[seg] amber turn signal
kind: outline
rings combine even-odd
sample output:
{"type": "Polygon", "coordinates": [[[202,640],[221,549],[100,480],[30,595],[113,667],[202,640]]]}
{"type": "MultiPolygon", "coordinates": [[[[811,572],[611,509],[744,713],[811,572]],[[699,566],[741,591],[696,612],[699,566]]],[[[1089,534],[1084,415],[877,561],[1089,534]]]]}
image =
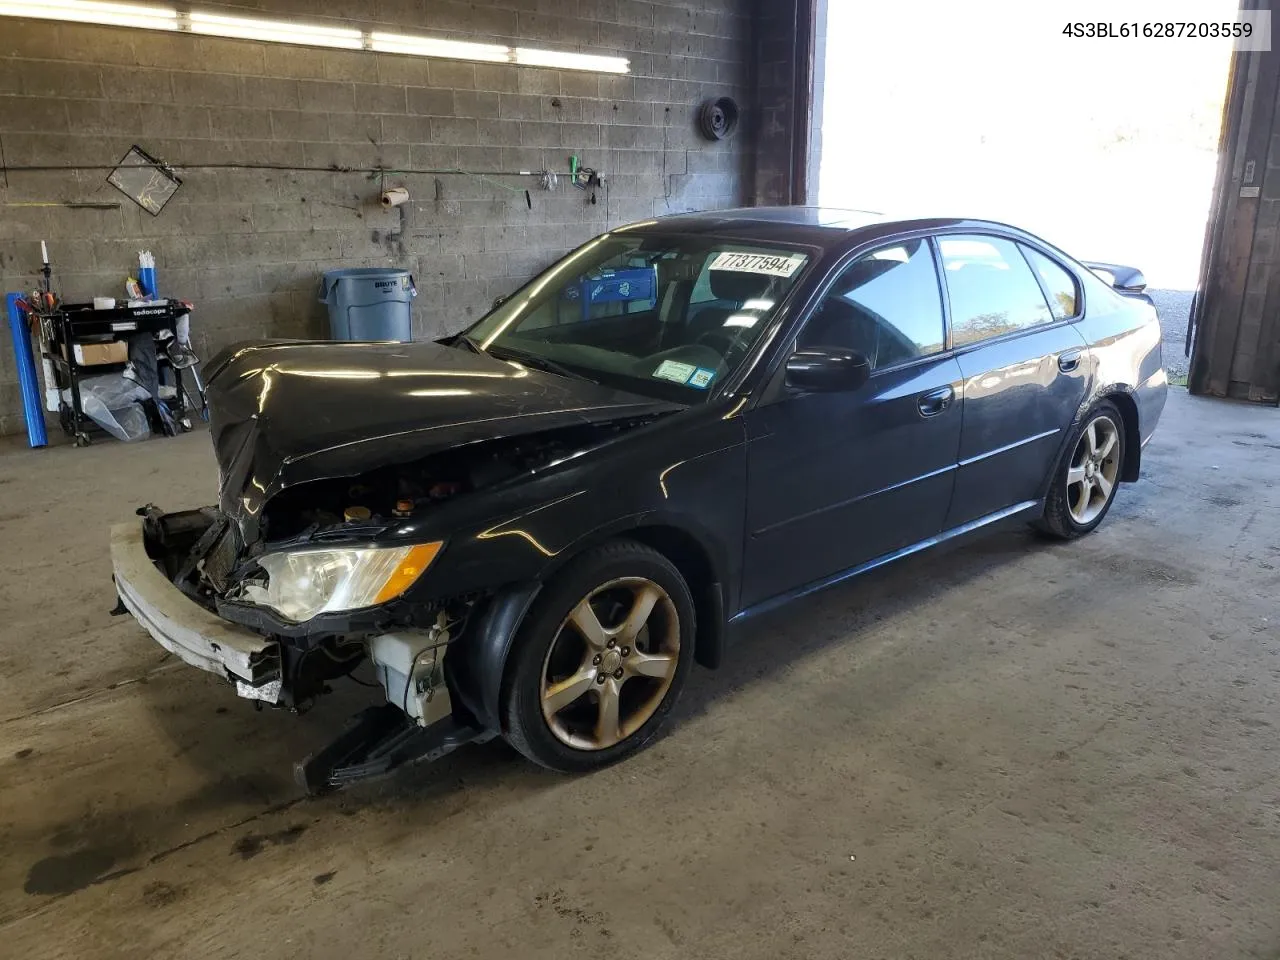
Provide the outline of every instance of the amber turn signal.
{"type": "Polygon", "coordinates": [[[405,592],[431,564],[442,547],[444,542],[433,542],[412,547],[406,556],[386,580],[376,597],[375,603],[379,604],[389,601],[405,592]]]}

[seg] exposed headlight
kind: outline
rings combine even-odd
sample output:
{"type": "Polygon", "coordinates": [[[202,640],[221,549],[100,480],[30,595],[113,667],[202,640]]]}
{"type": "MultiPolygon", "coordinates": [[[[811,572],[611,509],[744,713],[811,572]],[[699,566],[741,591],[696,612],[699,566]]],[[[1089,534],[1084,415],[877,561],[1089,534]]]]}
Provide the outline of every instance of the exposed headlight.
{"type": "Polygon", "coordinates": [[[433,561],[443,544],[437,542],[407,547],[307,549],[265,555],[257,561],[270,578],[265,591],[257,590],[246,596],[249,601],[271,607],[287,619],[303,622],[319,614],[374,606],[394,599],[411,586],[433,561]]]}

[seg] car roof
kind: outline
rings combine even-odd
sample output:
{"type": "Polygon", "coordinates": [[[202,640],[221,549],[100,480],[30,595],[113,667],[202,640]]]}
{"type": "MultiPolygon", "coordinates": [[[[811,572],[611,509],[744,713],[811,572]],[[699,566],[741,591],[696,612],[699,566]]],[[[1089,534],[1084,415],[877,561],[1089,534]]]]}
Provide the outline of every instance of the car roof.
{"type": "Polygon", "coordinates": [[[1007,225],[991,221],[960,218],[897,218],[881,212],[814,206],[760,206],[677,214],[631,224],[617,229],[626,232],[677,232],[689,234],[708,234],[746,241],[796,243],[828,249],[848,247],[853,244],[916,229],[937,230],[963,228],[1023,232],[1007,225]]]}

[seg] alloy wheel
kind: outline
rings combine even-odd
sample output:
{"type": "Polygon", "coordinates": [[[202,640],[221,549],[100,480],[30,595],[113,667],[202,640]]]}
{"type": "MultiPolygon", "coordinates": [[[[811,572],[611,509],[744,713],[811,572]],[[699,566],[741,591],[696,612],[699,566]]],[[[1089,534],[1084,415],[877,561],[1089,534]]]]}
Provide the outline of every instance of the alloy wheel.
{"type": "Polygon", "coordinates": [[[623,577],[598,586],[576,604],[559,627],[543,662],[540,697],[543,717],[554,736],[566,745],[579,750],[605,750],[634,733],[657,711],[672,684],[679,662],[680,625],[674,602],[663,587],[644,577],[623,577]]]}
{"type": "Polygon", "coordinates": [[[1112,498],[1119,473],[1119,428],[1109,416],[1102,415],[1095,418],[1086,426],[1073,453],[1067,473],[1067,507],[1072,518],[1077,524],[1086,525],[1092,522],[1100,515],[1112,498]]]}

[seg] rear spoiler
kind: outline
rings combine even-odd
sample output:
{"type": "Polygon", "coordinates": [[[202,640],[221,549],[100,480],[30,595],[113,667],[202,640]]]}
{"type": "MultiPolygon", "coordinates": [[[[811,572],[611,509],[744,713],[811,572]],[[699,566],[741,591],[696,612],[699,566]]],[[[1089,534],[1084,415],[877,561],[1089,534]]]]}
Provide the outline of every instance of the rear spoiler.
{"type": "Polygon", "coordinates": [[[1118,292],[1129,294],[1141,294],[1146,289],[1147,283],[1141,271],[1136,268],[1124,265],[1084,261],[1083,264],[1111,286],[1118,292]]]}

